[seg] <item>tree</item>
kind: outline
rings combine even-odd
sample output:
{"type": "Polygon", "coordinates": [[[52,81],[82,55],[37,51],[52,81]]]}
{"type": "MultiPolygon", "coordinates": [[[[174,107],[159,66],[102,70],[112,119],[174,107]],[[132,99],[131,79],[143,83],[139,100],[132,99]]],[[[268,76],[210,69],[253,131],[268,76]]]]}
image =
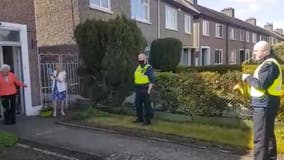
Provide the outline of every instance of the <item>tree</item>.
{"type": "Polygon", "coordinates": [[[86,89],[87,95],[97,101],[106,102],[112,105],[120,105],[126,96],[128,96],[133,85],[133,74],[134,68],[133,57],[135,56],[145,48],[146,44],[141,32],[134,21],[126,19],[125,16],[119,17],[119,15],[116,19],[105,22],[100,20],[89,20],[77,26],[75,33],[76,40],[80,51],[80,56],[83,60],[84,66],[81,70],[87,86],[86,89]]]}
{"type": "Polygon", "coordinates": [[[182,50],[182,43],[180,40],[172,38],[163,38],[165,39],[160,39],[153,41],[151,45],[150,58],[150,62],[153,66],[155,68],[160,69],[163,71],[167,71],[174,70],[178,64],[179,64],[182,50]]]}
{"type": "Polygon", "coordinates": [[[278,61],[283,64],[284,60],[284,43],[279,43],[272,46],[273,51],[276,56],[278,61]]]}

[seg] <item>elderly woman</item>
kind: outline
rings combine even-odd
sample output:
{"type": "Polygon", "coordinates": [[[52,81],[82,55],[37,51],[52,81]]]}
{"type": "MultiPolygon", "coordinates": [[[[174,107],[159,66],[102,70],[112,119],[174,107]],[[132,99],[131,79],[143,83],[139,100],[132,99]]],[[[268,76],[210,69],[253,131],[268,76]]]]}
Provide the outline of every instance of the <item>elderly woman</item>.
{"type": "Polygon", "coordinates": [[[54,107],[53,116],[56,117],[57,115],[57,107],[58,101],[61,107],[61,113],[63,116],[65,115],[64,110],[64,104],[66,97],[67,84],[66,81],[66,73],[63,69],[63,68],[60,64],[56,64],[55,68],[57,69],[53,72],[53,73],[51,77],[53,81],[52,85],[53,97],[53,109],[54,107]]]}
{"type": "Polygon", "coordinates": [[[18,80],[15,75],[11,72],[10,71],[10,66],[6,64],[3,64],[0,71],[1,71],[0,76],[0,94],[2,102],[2,105],[5,111],[4,112],[4,123],[7,125],[16,123],[16,116],[15,112],[16,108],[16,94],[17,92],[16,87],[27,87],[24,83],[18,80]]]}

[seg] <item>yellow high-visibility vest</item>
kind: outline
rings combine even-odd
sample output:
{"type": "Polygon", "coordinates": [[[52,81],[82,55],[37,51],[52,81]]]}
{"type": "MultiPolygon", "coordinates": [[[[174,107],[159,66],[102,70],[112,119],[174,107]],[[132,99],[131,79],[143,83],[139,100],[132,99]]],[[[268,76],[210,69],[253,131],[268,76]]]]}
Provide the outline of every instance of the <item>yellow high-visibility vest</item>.
{"type": "Polygon", "coordinates": [[[150,82],[149,78],[146,74],[145,76],[145,73],[150,66],[151,65],[147,64],[143,67],[140,66],[142,65],[138,65],[138,66],[134,74],[135,84],[139,84],[137,85],[141,84],[139,85],[148,84],[150,82]]]}
{"type": "MultiPolygon", "coordinates": [[[[282,70],[280,64],[273,58],[268,58],[270,59],[266,59],[262,64],[258,66],[254,73],[254,77],[258,79],[259,79],[259,72],[262,66],[266,64],[267,63],[271,62],[277,65],[278,69],[279,69],[279,73],[278,77],[274,80],[271,86],[269,86],[267,90],[268,94],[271,95],[275,96],[279,96],[281,95],[282,79],[282,70]]],[[[267,91],[258,88],[255,88],[251,86],[250,93],[251,96],[254,97],[262,97],[265,93],[267,91]]]]}

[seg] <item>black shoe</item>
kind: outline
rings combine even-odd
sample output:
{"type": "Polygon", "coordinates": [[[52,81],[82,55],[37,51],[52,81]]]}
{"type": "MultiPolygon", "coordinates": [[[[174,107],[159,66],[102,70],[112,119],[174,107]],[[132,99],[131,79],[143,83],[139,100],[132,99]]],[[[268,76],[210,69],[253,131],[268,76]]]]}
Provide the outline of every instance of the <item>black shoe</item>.
{"type": "Polygon", "coordinates": [[[141,125],[143,126],[147,126],[151,124],[151,121],[146,121],[141,125]]]}
{"type": "Polygon", "coordinates": [[[144,120],[136,119],[136,120],[132,122],[134,123],[142,123],[143,121],[144,120]]]}

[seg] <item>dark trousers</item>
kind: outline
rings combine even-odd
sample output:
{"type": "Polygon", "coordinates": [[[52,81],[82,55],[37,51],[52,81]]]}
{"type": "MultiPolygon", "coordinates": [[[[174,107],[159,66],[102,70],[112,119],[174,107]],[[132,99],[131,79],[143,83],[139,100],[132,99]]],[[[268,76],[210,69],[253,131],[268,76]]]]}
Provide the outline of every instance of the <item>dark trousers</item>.
{"type": "Polygon", "coordinates": [[[147,91],[146,87],[145,89],[137,89],[136,92],[135,103],[137,118],[138,121],[150,122],[153,117],[153,111],[151,107],[150,96],[147,92],[147,91]]]}
{"type": "Polygon", "coordinates": [[[253,115],[254,129],[254,159],[257,160],[277,160],[277,153],[276,140],[274,132],[274,126],[275,118],[279,108],[278,106],[270,106],[266,108],[255,108],[254,111],[253,115]]]}
{"type": "Polygon", "coordinates": [[[10,95],[6,96],[1,96],[2,105],[4,109],[4,123],[7,124],[15,124],[16,122],[16,112],[15,114],[16,107],[15,109],[16,103],[16,95],[10,95]]]}

